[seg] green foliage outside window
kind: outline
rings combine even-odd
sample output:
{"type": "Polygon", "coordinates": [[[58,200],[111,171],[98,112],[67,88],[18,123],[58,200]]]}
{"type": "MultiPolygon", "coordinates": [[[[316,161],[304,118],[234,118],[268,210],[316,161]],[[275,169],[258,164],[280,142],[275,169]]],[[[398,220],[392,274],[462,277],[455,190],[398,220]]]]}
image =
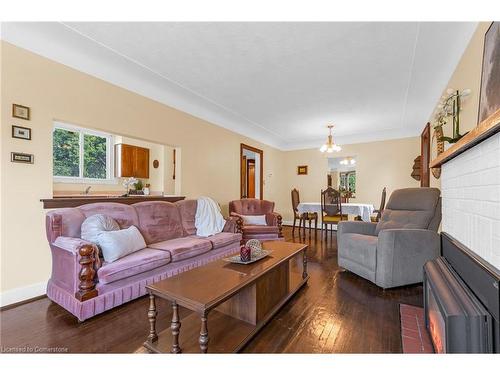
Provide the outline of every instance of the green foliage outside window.
{"type": "Polygon", "coordinates": [[[356,173],[354,172],[348,174],[348,190],[355,194],[356,191],[356,173]]]}
{"type": "Polygon", "coordinates": [[[106,138],[98,136],[85,134],[84,137],[84,150],[83,177],[88,178],[93,178],[106,179],[106,155],[107,157],[106,147],[107,143],[106,138]]]}
{"type": "Polygon", "coordinates": [[[58,176],[79,177],[79,133],[62,129],[54,129],[53,136],[53,175],[58,176]]]}
{"type": "Polygon", "coordinates": [[[340,187],[341,191],[347,192],[351,192],[351,197],[353,197],[356,192],[356,173],[357,172],[354,171],[350,172],[341,172],[340,175],[340,187]]]}
{"type": "Polygon", "coordinates": [[[107,138],[95,135],[85,134],[81,137],[81,133],[77,131],[58,128],[55,128],[53,134],[53,175],[64,177],[78,177],[102,179],[107,179],[107,138]],[[83,157],[80,156],[80,139],[83,138],[83,157]],[[82,176],[80,176],[80,163],[82,163],[82,176]]]}

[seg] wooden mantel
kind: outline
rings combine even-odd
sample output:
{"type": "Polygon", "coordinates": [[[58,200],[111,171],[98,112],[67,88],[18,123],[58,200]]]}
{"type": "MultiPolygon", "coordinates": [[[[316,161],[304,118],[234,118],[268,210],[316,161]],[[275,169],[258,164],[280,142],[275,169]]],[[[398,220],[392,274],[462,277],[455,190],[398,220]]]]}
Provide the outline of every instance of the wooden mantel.
{"type": "Polygon", "coordinates": [[[451,147],[436,158],[430,162],[430,167],[433,168],[438,167],[447,162],[496,133],[500,131],[500,109],[495,112],[495,113],[485,120],[463,137],[451,147]]]}

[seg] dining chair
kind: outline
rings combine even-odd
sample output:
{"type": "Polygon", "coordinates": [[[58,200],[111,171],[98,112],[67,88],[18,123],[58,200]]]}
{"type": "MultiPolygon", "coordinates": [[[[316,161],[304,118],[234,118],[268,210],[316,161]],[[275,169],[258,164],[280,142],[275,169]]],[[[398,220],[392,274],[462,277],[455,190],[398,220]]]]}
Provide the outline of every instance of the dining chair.
{"type": "Polygon", "coordinates": [[[322,223],[322,230],[325,229],[325,238],[327,238],[328,225],[329,224],[333,232],[333,225],[337,224],[344,219],[345,219],[345,215],[342,215],[342,207],[341,196],[340,192],[336,190],[329,186],[326,190],[321,190],[321,201],[322,223]]]}
{"type": "Polygon", "coordinates": [[[373,222],[379,222],[383,211],[385,207],[386,195],[386,187],[384,187],[382,191],[381,199],[381,203],[380,204],[379,209],[374,210],[372,215],[370,218],[372,223],[373,222]]]}
{"type": "Polygon", "coordinates": [[[300,231],[303,225],[303,233],[305,238],[306,219],[309,223],[309,236],[311,233],[311,223],[314,219],[314,223],[315,235],[316,233],[318,217],[317,212],[305,212],[301,214],[299,213],[298,208],[299,202],[300,204],[299,192],[295,187],[291,192],[292,206],[294,214],[294,220],[292,230],[292,237],[294,234],[297,218],[299,221],[299,237],[300,235],[300,231]]]}

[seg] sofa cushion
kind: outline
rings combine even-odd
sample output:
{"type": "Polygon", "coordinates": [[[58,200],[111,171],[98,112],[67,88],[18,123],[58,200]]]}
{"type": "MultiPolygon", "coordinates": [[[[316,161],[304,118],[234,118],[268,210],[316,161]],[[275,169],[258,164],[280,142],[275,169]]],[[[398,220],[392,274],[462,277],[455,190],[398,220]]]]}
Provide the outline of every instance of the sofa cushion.
{"type": "Polygon", "coordinates": [[[229,202],[229,211],[231,214],[234,213],[242,215],[260,215],[273,212],[275,203],[270,201],[265,200],[255,199],[242,199],[229,202]]]}
{"type": "Polygon", "coordinates": [[[170,253],[172,258],[172,262],[175,262],[190,258],[204,253],[210,251],[212,248],[212,243],[207,239],[198,238],[194,236],[189,236],[191,237],[186,237],[173,239],[159,242],[148,245],[148,247],[155,249],[166,251],[170,253]]]}
{"type": "Polygon", "coordinates": [[[137,212],[139,223],[138,227],[142,234],[147,244],[155,243],[181,237],[184,235],[184,230],[182,226],[179,210],[175,204],[168,202],[154,201],[152,202],[145,202],[137,203],[132,205],[137,212]]]}
{"type": "Polygon", "coordinates": [[[138,225],[138,219],[136,211],[132,206],[125,204],[117,203],[104,202],[100,203],[96,203],[86,204],[78,207],[85,216],[85,217],[89,217],[93,215],[100,214],[108,216],[112,218],[117,222],[121,229],[125,229],[133,225],[137,227],[138,225]]]}
{"type": "Polygon", "coordinates": [[[432,227],[438,229],[440,218],[440,190],[436,188],[406,188],[395,190],[391,195],[375,231],[377,235],[381,230],[388,229],[428,229],[432,222],[432,227]],[[437,215],[436,221],[432,219],[437,215]]]}
{"type": "Polygon", "coordinates": [[[221,233],[216,234],[205,238],[208,240],[212,243],[214,249],[220,248],[231,244],[237,244],[241,241],[242,235],[238,233],[221,232],[221,233]]]}
{"type": "Polygon", "coordinates": [[[266,215],[239,215],[243,220],[244,225],[267,225],[266,219],[266,215]]]}
{"type": "Polygon", "coordinates": [[[188,200],[183,200],[175,202],[175,204],[178,208],[181,217],[183,228],[185,232],[185,235],[195,235],[196,233],[195,219],[197,207],[197,200],[193,199],[188,200]]]}
{"type": "Polygon", "coordinates": [[[387,229],[427,229],[434,216],[434,211],[418,211],[400,210],[384,209],[381,218],[376,227],[375,234],[378,235],[380,231],[387,229]]]}
{"type": "Polygon", "coordinates": [[[267,234],[274,233],[278,234],[279,230],[277,226],[254,225],[253,225],[247,225],[243,226],[243,232],[246,234],[267,234]]]}
{"type": "Polygon", "coordinates": [[[87,217],[82,224],[81,229],[81,238],[88,241],[93,243],[97,243],[97,238],[100,233],[104,231],[116,231],[120,230],[118,223],[112,218],[108,216],[101,214],[98,214],[87,217]]]}
{"type": "Polygon", "coordinates": [[[129,254],[145,248],[146,246],[144,239],[138,229],[134,226],[130,226],[129,228],[121,230],[109,231],[103,231],[98,234],[97,239],[97,244],[100,246],[102,254],[106,262],[113,262],[129,254]]]}
{"type": "Polygon", "coordinates": [[[105,262],[97,272],[99,281],[102,284],[107,284],[145,272],[167,264],[171,262],[171,256],[169,252],[148,248],[143,249],[128,255],[114,262],[110,263],[105,262]]]}
{"type": "Polygon", "coordinates": [[[343,233],[342,236],[342,247],[341,245],[342,252],[341,256],[374,271],[376,268],[376,251],[378,239],[379,237],[354,233],[343,233]]]}

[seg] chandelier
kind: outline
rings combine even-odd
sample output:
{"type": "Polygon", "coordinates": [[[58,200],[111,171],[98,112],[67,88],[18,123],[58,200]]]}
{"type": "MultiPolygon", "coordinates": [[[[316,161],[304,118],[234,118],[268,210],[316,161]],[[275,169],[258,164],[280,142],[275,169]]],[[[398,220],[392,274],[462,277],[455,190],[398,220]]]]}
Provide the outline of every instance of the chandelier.
{"type": "Polygon", "coordinates": [[[348,157],[344,159],[339,162],[342,165],[346,165],[344,166],[350,165],[354,165],[356,163],[355,159],[351,157],[348,157]]]}
{"type": "Polygon", "coordinates": [[[324,152],[331,153],[335,151],[337,152],[341,151],[341,147],[333,142],[332,131],[333,125],[329,125],[328,127],[329,131],[329,135],[327,139],[327,141],[322,147],[321,145],[320,151],[324,153],[324,152]]]}

